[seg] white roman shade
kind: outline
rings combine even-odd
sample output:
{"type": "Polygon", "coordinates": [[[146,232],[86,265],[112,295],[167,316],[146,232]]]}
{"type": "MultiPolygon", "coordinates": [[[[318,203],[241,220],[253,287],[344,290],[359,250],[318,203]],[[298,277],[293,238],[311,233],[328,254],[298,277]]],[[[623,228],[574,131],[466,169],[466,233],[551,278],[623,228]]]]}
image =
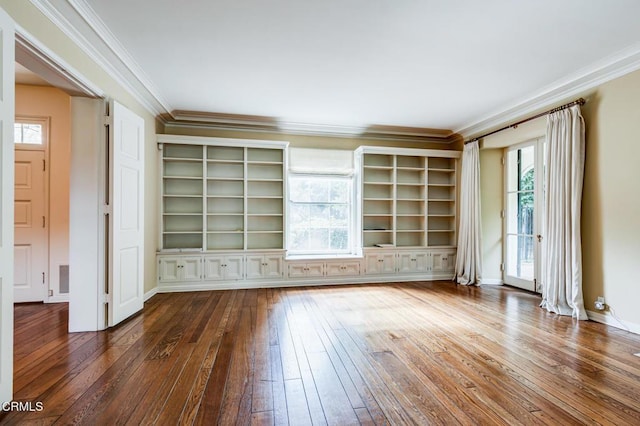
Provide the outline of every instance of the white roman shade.
{"type": "Polygon", "coordinates": [[[315,174],[350,176],[354,171],[354,152],[349,150],[314,149],[308,148],[289,148],[289,172],[300,174],[315,174]]]}

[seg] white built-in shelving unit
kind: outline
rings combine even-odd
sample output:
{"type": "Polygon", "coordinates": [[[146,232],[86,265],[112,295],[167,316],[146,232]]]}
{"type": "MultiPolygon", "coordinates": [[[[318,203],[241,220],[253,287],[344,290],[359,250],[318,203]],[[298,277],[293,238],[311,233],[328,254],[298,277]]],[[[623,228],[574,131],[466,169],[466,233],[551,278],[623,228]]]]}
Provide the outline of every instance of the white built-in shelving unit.
{"type": "Polygon", "coordinates": [[[357,150],[357,156],[361,169],[361,192],[362,244],[364,248],[373,247],[393,248],[412,247],[453,247],[456,243],[456,162],[460,153],[456,151],[369,147],[363,147],[357,150]]]}
{"type": "Polygon", "coordinates": [[[453,274],[456,252],[456,180],[459,151],[431,150],[382,147],[362,147],[356,150],[356,199],[358,242],[363,251],[357,255],[298,258],[286,258],[286,204],[287,142],[166,135],[158,135],[160,181],[158,283],[159,291],[180,291],[296,285],[418,280],[450,278],[453,274]]]}
{"type": "Polygon", "coordinates": [[[195,251],[284,249],[284,179],[286,142],[263,142],[222,140],[210,138],[166,137],[160,137],[162,180],[162,250],[180,252],[195,251]]]}

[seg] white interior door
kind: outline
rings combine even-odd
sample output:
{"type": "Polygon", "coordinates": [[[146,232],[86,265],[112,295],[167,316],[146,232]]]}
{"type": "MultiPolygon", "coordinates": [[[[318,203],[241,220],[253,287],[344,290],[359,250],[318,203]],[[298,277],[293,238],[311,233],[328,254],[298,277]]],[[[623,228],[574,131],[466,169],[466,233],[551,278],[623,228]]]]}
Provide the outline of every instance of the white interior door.
{"type": "Polygon", "coordinates": [[[13,239],[14,225],[13,216],[14,188],[13,181],[14,177],[13,168],[14,155],[13,128],[15,109],[14,65],[15,61],[14,22],[4,10],[0,7],[0,66],[1,80],[0,87],[0,401],[12,401],[13,385],[13,257],[14,243],[13,239]]]}
{"type": "Polygon", "coordinates": [[[116,102],[112,102],[110,109],[113,124],[110,131],[109,154],[111,167],[110,172],[110,200],[111,212],[109,224],[109,233],[110,249],[109,288],[110,300],[108,314],[108,325],[113,326],[142,309],[144,300],[144,123],[143,119],[116,102]]]}
{"type": "Polygon", "coordinates": [[[531,291],[538,291],[540,236],[540,212],[543,167],[543,156],[544,142],[540,139],[528,142],[511,147],[506,150],[505,173],[505,208],[504,255],[504,283],[531,291]]]}
{"type": "Polygon", "coordinates": [[[14,189],[14,302],[43,302],[46,296],[47,244],[47,225],[45,195],[45,175],[44,166],[45,152],[40,150],[15,150],[14,189]]]}

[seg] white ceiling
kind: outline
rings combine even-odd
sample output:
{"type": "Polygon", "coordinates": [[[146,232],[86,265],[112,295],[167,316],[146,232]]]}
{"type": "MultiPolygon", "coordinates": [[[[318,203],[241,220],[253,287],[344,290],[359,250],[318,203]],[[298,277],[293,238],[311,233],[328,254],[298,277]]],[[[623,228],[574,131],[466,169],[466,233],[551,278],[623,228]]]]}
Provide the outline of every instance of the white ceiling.
{"type": "Polygon", "coordinates": [[[344,126],[392,125],[446,129],[469,133],[471,129],[528,103],[529,107],[578,91],[585,78],[617,63],[640,55],[640,1],[634,0],[323,0],[185,0],[66,0],[89,17],[96,30],[103,25],[103,40],[112,40],[112,46],[166,109],[268,116],[284,122],[344,126]]]}

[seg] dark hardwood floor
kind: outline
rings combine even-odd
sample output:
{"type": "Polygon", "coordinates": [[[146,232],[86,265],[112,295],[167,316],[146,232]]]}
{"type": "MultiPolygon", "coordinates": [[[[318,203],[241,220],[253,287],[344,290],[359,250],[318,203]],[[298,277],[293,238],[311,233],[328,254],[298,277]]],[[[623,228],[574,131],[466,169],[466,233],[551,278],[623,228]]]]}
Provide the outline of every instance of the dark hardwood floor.
{"type": "Polygon", "coordinates": [[[146,303],[143,312],[110,331],[67,334],[67,305],[17,305],[15,311],[15,400],[44,403],[42,412],[0,414],[0,424],[241,424],[340,424],[553,424],[640,424],[640,359],[632,354],[640,351],[640,336],[593,322],[581,322],[551,314],[537,307],[540,297],[504,287],[465,287],[446,282],[414,283],[159,294],[146,303]]]}

